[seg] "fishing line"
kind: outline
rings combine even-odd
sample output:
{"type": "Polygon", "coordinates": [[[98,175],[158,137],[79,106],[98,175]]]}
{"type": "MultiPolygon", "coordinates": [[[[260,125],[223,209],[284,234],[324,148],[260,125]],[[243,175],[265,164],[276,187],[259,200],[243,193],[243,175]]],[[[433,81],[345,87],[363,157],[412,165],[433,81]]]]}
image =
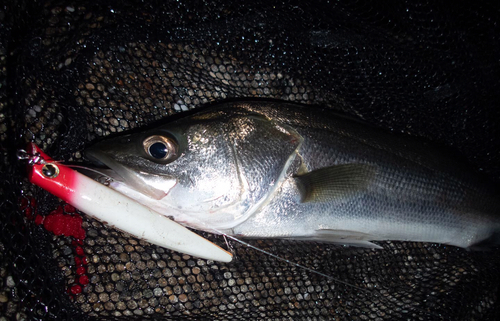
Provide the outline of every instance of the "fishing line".
{"type": "MultiPolygon", "coordinates": [[[[27,161],[31,163],[39,163],[43,164],[47,162],[46,160],[42,158],[39,154],[32,155],[27,152],[27,151],[23,149],[19,149],[17,152],[17,158],[22,161],[27,161]]],[[[92,168],[84,166],[72,164],[68,164],[64,161],[60,160],[50,160],[50,163],[59,164],[61,164],[67,167],[84,169],[101,175],[106,177],[110,176],[106,174],[99,171],[94,168],[92,168]]]]}
{"type": "MultiPolygon", "coordinates": [[[[90,171],[101,175],[106,177],[110,178],[109,175],[108,175],[97,170],[93,168],[85,167],[86,166],[75,165],[65,164],[65,166],[74,168],[78,168],[90,171]]],[[[63,162],[59,162],[57,163],[61,163],[63,162]]]]}
{"type": "MultiPolygon", "coordinates": [[[[402,307],[396,303],[396,302],[378,292],[374,289],[372,290],[365,288],[360,287],[341,280],[332,276],[318,271],[308,267],[284,258],[267,251],[259,248],[228,234],[216,229],[207,227],[205,223],[197,219],[195,219],[198,223],[209,229],[215,233],[219,234],[223,236],[226,243],[228,245],[227,238],[228,238],[246,246],[257,251],[272,257],[278,260],[307,271],[326,278],[343,285],[348,287],[354,289],[364,292],[365,294],[372,295],[392,305],[393,304],[402,307]]],[[[426,310],[422,308],[413,306],[408,306],[409,311],[424,313],[429,314],[435,316],[439,316],[435,312],[426,310]]],[[[393,299],[398,299],[391,295],[387,292],[393,299]]],[[[229,245],[228,248],[232,248],[229,245]]],[[[403,302],[405,305],[407,304],[403,302]]]]}
{"type": "Polygon", "coordinates": [[[366,291],[372,294],[368,289],[362,288],[352,284],[346,282],[331,276],[307,267],[298,263],[289,260],[281,257],[265,250],[259,248],[241,240],[235,237],[221,232],[215,229],[212,229],[213,231],[223,235],[223,236],[231,239],[253,249],[260,252],[270,256],[280,261],[285,262],[292,265],[310,272],[314,273],[332,280],[339,283],[361,291],[366,291]]]}
{"type": "Polygon", "coordinates": [[[289,260],[257,247],[252,245],[233,236],[227,234],[221,231],[211,227],[209,227],[203,222],[198,219],[193,218],[199,224],[212,231],[217,234],[223,235],[227,245],[228,243],[226,238],[228,238],[246,246],[267,255],[272,257],[278,260],[310,272],[332,280],[336,282],[355,289],[371,294],[376,294],[376,296],[380,295],[379,293],[373,292],[365,288],[362,288],[339,279],[324,273],[318,271],[295,262],[289,260]]]}
{"type": "MultiPolygon", "coordinates": [[[[278,260],[307,271],[318,275],[324,277],[333,281],[354,289],[359,290],[367,294],[372,295],[389,303],[398,305],[397,303],[384,296],[380,293],[369,289],[360,287],[341,280],[332,276],[318,271],[300,264],[284,258],[267,251],[259,248],[239,239],[235,237],[222,232],[216,229],[211,228],[211,230],[223,236],[227,244],[227,238],[231,239],[252,249],[270,256],[278,260]]],[[[427,311],[419,307],[411,306],[409,307],[415,311],[427,313],[436,316],[439,314],[437,314],[431,311],[427,311]]],[[[204,226],[204,222],[199,222],[202,223],[204,226]]],[[[391,295],[393,298],[395,297],[391,295]]]]}

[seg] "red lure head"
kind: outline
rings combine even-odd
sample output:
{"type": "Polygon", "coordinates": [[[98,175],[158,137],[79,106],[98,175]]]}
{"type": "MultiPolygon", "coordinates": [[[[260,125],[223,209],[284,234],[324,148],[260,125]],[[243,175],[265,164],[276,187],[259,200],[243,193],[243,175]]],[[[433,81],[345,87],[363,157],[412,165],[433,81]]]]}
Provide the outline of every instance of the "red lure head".
{"type": "Polygon", "coordinates": [[[74,192],[75,175],[73,170],[56,162],[42,151],[36,144],[30,143],[26,151],[30,158],[28,169],[28,177],[30,182],[44,189],[65,201],[69,203],[74,192]]]}

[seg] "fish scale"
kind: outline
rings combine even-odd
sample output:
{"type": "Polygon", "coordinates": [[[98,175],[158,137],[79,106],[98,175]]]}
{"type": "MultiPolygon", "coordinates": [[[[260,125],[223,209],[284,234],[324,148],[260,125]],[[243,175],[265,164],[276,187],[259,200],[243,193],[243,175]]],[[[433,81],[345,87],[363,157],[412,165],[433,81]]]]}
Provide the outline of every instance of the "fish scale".
{"type": "Polygon", "coordinates": [[[309,106],[275,102],[254,101],[217,104],[194,114],[136,134],[127,135],[126,143],[119,137],[104,140],[86,150],[87,157],[101,162],[117,172],[110,177],[118,181],[110,186],[159,212],[170,216],[188,226],[206,231],[246,237],[302,239],[377,247],[369,242],[387,240],[433,242],[459,246],[466,248],[494,238],[500,231],[500,197],[492,185],[469,173],[455,170],[466,166],[424,142],[385,132],[325,110],[319,112],[309,106]],[[173,138],[179,147],[179,155],[165,163],[144,151],[142,147],[156,133],[173,138]],[[165,177],[168,182],[177,181],[161,199],[153,199],[149,193],[152,182],[151,177],[156,181],[157,177],[165,177]],[[424,157],[417,152],[423,145],[435,152],[424,157]],[[205,138],[203,142],[197,139],[198,146],[193,149],[190,139],[199,136],[205,138]],[[211,204],[223,195],[229,205],[211,204]],[[224,170],[233,164],[237,170],[223,175],[224,170]],[[235,193],[220,187],[229,186],[241,192],[235,193]],[[207,160],[205,150],[210,150],[213,156],[207,160]],[[216,134],[215,127],[221,130],[223,135],[216,134]]]}
{"type": "MultiPolygon", "coordinates": [[[[364,131],[361,127],[357,130],[337,131],[334,124],[328,127],[341,135],[331,137],[331,131],[326,131],[323,135],[318,131],[309,132],[307,126],[313,117],[298,116],[296,112],[285,112],[277,106],[278,112],[269,112],[286,123],[298,123],[302,118],[309,121],[298,130],[304,138],[303,147],[309,144],[315,148],[305,148],[299,152],[309,170],[342,163],[374,162],[380,166],[380,184],[373,184],[380,187],[379,191],[373,190],[373,202],[365,201],[361,198],[354,201],[365,204],[363,211],[369,211],[375,221],[386,210],[392,219],[403,222],[414,221],[422,224],[443,223],[443,229],[433,232],[439,235],[452,226],[459,231],[464,231],[464,241],[469,239],[472,232],[466,232],[469,226],[477,222],[477,213],[483,211],[494,219],[499,211],[496,194],[485,186],[471,184],[476,181],[475,177],[462,181],[452,176],[456,172],[453,167],[464,168],[439,154],[425,159],[423,168],[415,167],[412,159],[406,163],[394,161],[393,154],[400,155],[398,145],[389,140],[385,143],[381,140],[361,140],[359,147],[353,147],[353,142],[343,144],[344,137],[354,137],[352,132],[358,133],[364,131]],[[449,215],[439,215],[448,206],[454,206],[456,213],[449,215]],[[475,202],[472,198],[465,197],[462,187],[469,189],[469,193],[479,197],[475,202]],[[438,172],[444,167],[439,164],[449,164],[448,174],[438,172]],[[470,209],[469,215],[459,219],[457,214],[470,209]],[[288,122],[288,114],[293,114],[298,121],[288,122]],[[408,207],[398,201],[409,200],[408,207]],[[440,165],[431,172],[430,170],[434,164],[440,165]],[[438,201],[444,195],[444,204],[438,201]],[[393,185],[394,181],[398,182],[398,188],[393,185]],[[419,219],[419,213],[424,216],[419,219]],[[371,145],[376,148],[370,150],[371,145]],[[393,192],[396,196],[388,194],[393,192]],[[362,153],[357,151],[363,149],[362,153]],[[464,204],[467,208],[463,209],[464,204]]],[[[302,207],[285,197],[277,196],[275,201],[267,211],[235,228],[234,232],[239,235],[247,235],[264,237],[271,232],[274,237],[279,235],[280,226],[273,223],[277,216],[292,212],[290,206],[302,207]],[[267,215],[273,219],[265,219],[267,215]]],[[[337,217],[335,208],[317,204],[321,208],[310,212],[304,205],[302,210],[296,210],[302,213],[301,219],[309,213],[323,213],[322,226],[328,226],[329,217],[337,217]]],[[[333,226],[340,229],[350,221],[349,216],[355,211],[349,210],[333,226]]],[[[289,235],[294,226],[300,226],[299,222],[294,222],[283,228],[283,235],[289,235]]],[[[374,130],[372,135],[369,127],[362,137],[378,137],[383,136],[374,130]]],[[[411,141],[407,145],[406,150],[411,149],[411,141]]],[[[485,224],[489,224],[490,219],[486,217],[485,224]]],[[[326,123],[335,124],[330,118],[326,123]]],[[[314,238],[310,233],[303,236],[314,238]]],[[[396,143],[400,143],[401,138],[397,137],[396,143]]],[[[328,119],[326,115],[322,115],[322,119],[328,119]]],[[[320,123],[314,127],[323,127],[320,123]]],[[[460,176],[467,176],[461,171],[460,176]]],[[[379,226],[386,224],[380,221],[379,226]]],[[[293,193],[291,185],[289,193],[293,193]]],[[[404,159],[410,158],[405,155],[404,159]]]]}

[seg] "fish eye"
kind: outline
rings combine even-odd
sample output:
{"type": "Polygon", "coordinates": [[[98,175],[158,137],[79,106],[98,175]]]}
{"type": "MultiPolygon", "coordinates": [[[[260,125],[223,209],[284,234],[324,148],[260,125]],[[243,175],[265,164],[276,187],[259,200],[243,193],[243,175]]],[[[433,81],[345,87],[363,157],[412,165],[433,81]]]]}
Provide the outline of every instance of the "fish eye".
{"type": "Polygon", "coordinates": [[[143,145],[144,149],[148,156],[152,157],[154,160],[159,161],[163,163],[167,163],[173,161],[176,157],[178,153],[178,145],[176,141],[170,137],[158,135],[154,135],[147,138],[143,141],[143,145]]]}
{"type": "Polygon", "coordinates": [[[160,159],[161,159],[168,155],[168,148],[166,144],[162,142],[156,142],[150,146],[148,150],[150,155],[155,158],[160,159]]]}

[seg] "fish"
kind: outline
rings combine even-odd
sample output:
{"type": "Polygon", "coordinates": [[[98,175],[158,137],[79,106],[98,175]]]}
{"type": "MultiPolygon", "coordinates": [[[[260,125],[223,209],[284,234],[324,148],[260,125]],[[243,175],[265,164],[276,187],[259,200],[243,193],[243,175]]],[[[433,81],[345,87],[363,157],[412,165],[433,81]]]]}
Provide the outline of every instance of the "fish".
{"type": "Polygon", "coordinates": [[[244,238],[268,238],[306,240],[381,249],[374,241],[405,241],[438,243],[466,248],[498,243],[500,227],[500,199],[497,187],[473,171],[465,161],[431,142],[406,135],[393,133],[325,108],[273,101],[239,101],[221,103],[166,121],[163,125],[135,133],[127,133],[98,142],[87,149],[84,155],[93,162],[108,167],[106,175],[110,187],[148,207],[194,229],[244,238]]]}

